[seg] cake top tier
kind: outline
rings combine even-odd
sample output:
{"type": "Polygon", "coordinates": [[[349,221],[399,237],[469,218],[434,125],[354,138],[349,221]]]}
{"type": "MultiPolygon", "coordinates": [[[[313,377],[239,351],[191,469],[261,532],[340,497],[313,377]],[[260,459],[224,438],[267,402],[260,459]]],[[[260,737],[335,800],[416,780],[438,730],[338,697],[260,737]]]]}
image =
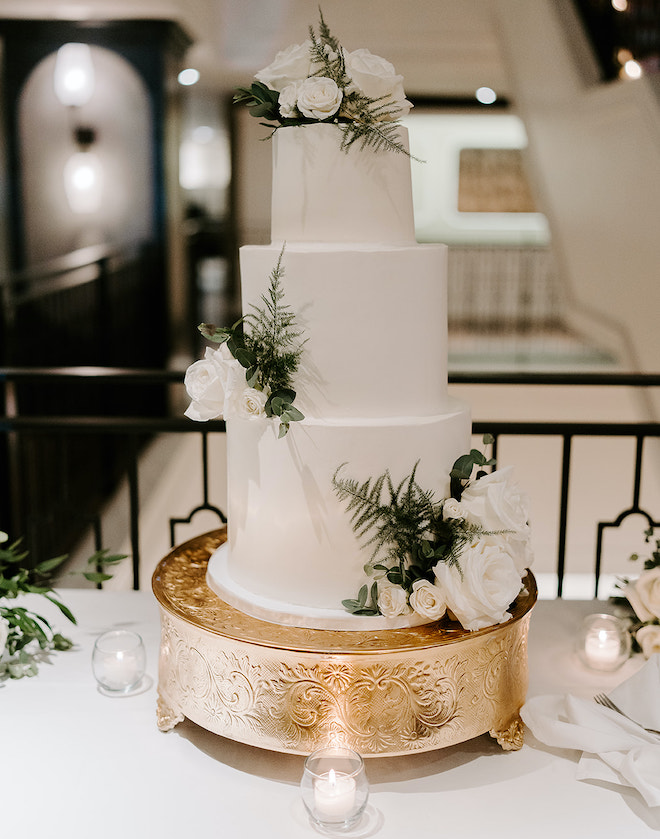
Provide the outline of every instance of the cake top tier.
{"type": "MultiPolygon", "coordinates": [[[[406,154],[362,148],[356,144],[345,150],[340,149],[340,130],[335,125],[319,123],[278,129],[273,139],[273,171],[271,232],[273,242],[313,242],[410,244],[415,242],[412,197],[410,159],[406,154]]],[[[408,142],[406,129],[399,128],[399,139],[407,150],[408,142]]]]}
{"type": "Polygon", "coordinates": [[[408,138],[399,121],[413,107],[404,94],[403,79],[390,62],[363,48],[347,51],[333,34],[320,13],[318,31],[310,26],[308,39],[278,52],[271,64],[258,72],[249,88],[237,88],[234,102],[248,106],[251,114],[273,129],[274,163],[272,214],[272,242],[311,242],[412,244],[414,237],[408,138]]]}

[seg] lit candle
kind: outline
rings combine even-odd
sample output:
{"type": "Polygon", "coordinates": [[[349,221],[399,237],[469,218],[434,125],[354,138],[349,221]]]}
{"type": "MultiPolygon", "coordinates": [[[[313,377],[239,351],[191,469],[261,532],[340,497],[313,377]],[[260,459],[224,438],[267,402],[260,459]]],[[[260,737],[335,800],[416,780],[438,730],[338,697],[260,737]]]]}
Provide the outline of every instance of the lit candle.
{"type": "Polygon", "coordinates": [[[99,668],[98,677],[109,690],[122,690],[135,684],[142,677],[142,667],[139,654],[129,651],[117,651],[114,655],[105,657],[99,668]]]}
{"type": "Polygon", "coordinates": [[[591,665],[598,666],[613,665],[618,659],[621,653],[621,645],[618,633],[606,630],[602,628],[598,629],[594,628],[585,639],[585,655],[591,665]]]}
{"type": "Polygon", "coordinates": [[[145,650],[141,637],[136,633],[126,630],[112,630],[101,635],[96,640],[92,656],[92,665],[94,674],[101,688],[106,691],[124,693],[129,691],[136,686],[144,675],[145,669],[145,650]]]}
{"type": "Polygon", "coordinates": [[[320,820],[329,822],[346,820],[352,817],[355,809],[356,789],[356,783],[354,778],[330,769],[328,773],[315,780],[314,787],[314,802],[317,815],[320,820]]]}

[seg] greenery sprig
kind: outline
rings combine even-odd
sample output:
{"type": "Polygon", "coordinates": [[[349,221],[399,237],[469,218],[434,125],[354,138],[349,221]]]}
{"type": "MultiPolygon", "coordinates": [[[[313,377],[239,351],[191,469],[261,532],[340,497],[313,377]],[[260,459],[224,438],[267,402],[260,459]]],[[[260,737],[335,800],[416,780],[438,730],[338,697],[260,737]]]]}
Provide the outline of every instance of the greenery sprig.
{"type": "MultiPolygon", "coordinates": [[[[54,605],[71,623],[76,624],[76,619],[70,610],[62,601],[53,588],[53,576],[67,559],[67,554],[43,561],[32,568],[25,567],[29,552],[21,549],[21,539],[5,546],[7,535],[0,532],[0,618],[7,624],[7,635],[4,650],[0,649],[0,677],[17,678],[36,675],[38,671],[37,659],[31,651],[35,644],[41,652],[69,650],[73,641],[54,630],[46,618],[22,606],[11,606],[2,601],[12,601],[26,594],[40,595],[54,605]]],[[[125,559],[124,555],[110,555],[105,549],[94,553],[87,561],[88,570],[81,572],[83,577],[93,583],[100,583],[112,578],[104,569],[125,559]]]]}
{"type": "Polygon", "coordinates": [[[220,327],[210,324],[203,323],[198,327],[202,335],[212,342],[220,344],[226,343],[229,352],[244,367],[248,386],[269,393],[264,409],[267,416],[279,418],[279,438],[288,432],[290,423],[304,419],[304,414],[293,404],[297,394],[292,386],[292,378],[298,369],[303,348],[302,331],[295,326],[295,316],[290,307],[283,302],[284,296],[282,281],[284,274],[283,258],[285,247],[283,247],[276,265],[270,275],[268,290],[261,296],[262,306],[251,305],[254,311],[246,314],[230,327],[220,327]]]}
{"type": "MultiPolygon", "coordinates": [[[[433,492],[422,488],[416,480],[417,462],[408,476],[395,486],[388,470],[377,479],[370,478],[361,483],[351,478],[339,477],[345,463],[337,469],[333,477],[333,486],[339,500],[346,503],[353,529],[359,539],[366,539],[363,545],[372,547],[372,556],[364,568],[366,574],[402,587],[410,595],[416,580],[433,581],[433,568],[440,561],[455,565],[464,547],[484,532],[483,528],[461,519],[444,519],[443,512],[446,499],[435,500],[433,492]]],[[[477,478],[485,474],[484,468],[494,466],[494,461],[476,448],[458,458],[450,473],[450,496],[458,501],[477,468],[477,478]]],[[[377,581],[370,586],[364,585],[356,598],[342,601],[344,608],[356,615],[375,615],[379,613],[377,605],[378,590],[377,581]]],[[[484,435],[484,445],[493,443],[492,435],[484,435]]]]}
{"type": "MultiPolygon", "coordinates": [[[[341,149],[347,151],[356,142],[363,150],[366,146],[377,152],[384,150],[411,155],[398,138],[399,122],[397,116],[401,108],[387,96],[376,98],[369,97],[355,87],[346,67],[344,48],[331,32],[319,9],[319,30],[317,34],[313,26],[309,26],[310,57],[317,68],[310,77],[323,77],[332,79],[343,94],[341,107],[338,113],[323,121],[335,123],[342,133],[341,149]]],[[[247,106],[251,115],[267,121],[260,123],[272,130],[269,138],[280,127],[305,125],[320,122],[300,114],[293,117],[283,116],[279,108],[279,92],[258,81],[254,81],[249,87],[236,87],[233,103],[247,106]]]]}

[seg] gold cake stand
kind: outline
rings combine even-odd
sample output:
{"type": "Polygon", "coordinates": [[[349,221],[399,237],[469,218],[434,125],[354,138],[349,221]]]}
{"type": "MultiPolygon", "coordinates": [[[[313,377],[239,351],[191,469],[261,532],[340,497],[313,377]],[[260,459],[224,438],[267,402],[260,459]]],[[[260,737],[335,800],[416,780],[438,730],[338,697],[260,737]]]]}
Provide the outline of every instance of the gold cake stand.
{"type": "Polygon", "coordinates": [[[505,750],[522,747],[523,727],[518,713],[525,700],[528,680],[527,641],[530,614],[537,597],[535,578],[529,573],[508,623],[469,633],[447,619],[415,628],[373,631],[317,630],[276,625],[247,616],[219,599],[205,584],[208,558],[227,537],[224,529],[202,535],[175,548],[158,566],[151,582],[162,613],[157,722],[161,731],[169,731],[186,717],[211,732],[250,745],[286,753],[307,754],[326,744],[347,746],[365,756],[394,756],[450,746],[489,732],[505,750]]]}

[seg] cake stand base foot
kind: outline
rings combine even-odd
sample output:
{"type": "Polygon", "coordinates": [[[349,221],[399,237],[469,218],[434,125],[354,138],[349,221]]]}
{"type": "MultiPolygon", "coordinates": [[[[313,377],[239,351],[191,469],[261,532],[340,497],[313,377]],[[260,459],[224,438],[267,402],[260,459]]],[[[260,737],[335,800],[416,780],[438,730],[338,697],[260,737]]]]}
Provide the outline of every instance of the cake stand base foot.
{"type": "Polygon", "coordinates": [[[185,716],[178,710],[171,707],[163,695],[159,690],[157,702],[157,726],[160,731],[166,732],[172,730],[176,725],[184,720],[185,716]]]}
{"type": "Polygon", "coordinates": [[[524,728],[523,723],[519,715],[516,715],[511,721],[507,727],[503,729],[493,729],[489,731],[490,736],[497,740],[498,744],[506,751],[512,751],[521,749],[524,741],[524,728]]]}

